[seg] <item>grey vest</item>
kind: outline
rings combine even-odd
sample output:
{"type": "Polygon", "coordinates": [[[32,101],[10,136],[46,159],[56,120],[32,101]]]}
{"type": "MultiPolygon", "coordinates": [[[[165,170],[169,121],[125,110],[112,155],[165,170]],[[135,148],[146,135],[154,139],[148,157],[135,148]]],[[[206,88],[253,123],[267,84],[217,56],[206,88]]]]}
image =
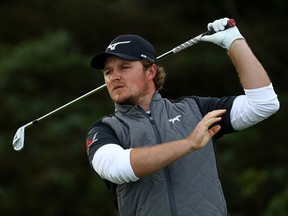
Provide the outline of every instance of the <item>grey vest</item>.
{"type": "MultiPolygon", "coordinates": [[[[217,170],[213,143],[211,139],[209,144],[202,149],[194,152],[175,162],[167,167],[148,176],[141,178],[135,182],[118,185],[117,190],[117,196],[119,212],[120,216],[208,216],[224,216],[228,215],[225,201],[217,170]]],[[[159,143],[163,143],[184,138],[191,133],[197,124],[202,119],[202,115],[197,104],[193,98],[186,98],[177,103],[173,103],[166,99],[162,98],[160,94],[156,92],[151,103],[151,109],[152,117],[149,117],[140,107],[127,105],[123,106],[116,105],[116,110],[115,115],[103,119],[102,121],[112,127],[124,149],[133,148],[143,146],[151,146],[159,143]]]]}

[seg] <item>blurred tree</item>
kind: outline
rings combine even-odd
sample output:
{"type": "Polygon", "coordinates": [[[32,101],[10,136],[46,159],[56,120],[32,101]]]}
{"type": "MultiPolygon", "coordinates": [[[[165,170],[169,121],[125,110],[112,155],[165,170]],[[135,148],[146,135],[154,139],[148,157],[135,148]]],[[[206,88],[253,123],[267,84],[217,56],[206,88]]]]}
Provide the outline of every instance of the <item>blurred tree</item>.
{"type": "Polygon", "coordinates": [[[61,215],[65,214],[86,215],[93,214],[91,210],[99,212],[99,215],[107,215],[112,211],[110,198],[104,190],[104,183],[96,178],[89,166],[85,153],[85,136],[89,126],[94,121],[101,116],[109,105],[105,106],[106,100],[97,99],[100,106],[90,106],[94,104],[92,97],[63,112],[55,115],[52,120],[45,118],[45,124],[26,130],[25,151],[18,153],[10,151],[10,143],[13,133],[10,129],[15,128],[20,124],[51,111],[65,101],[69,101],[88,89],[90,90],[100,83],[99,74],[89,72],[88,58],[80,54],[73,42],[70,34],[60,31],[52,34],[47,34],[38,40],[28,41],[13,48],[7,46],[0,62],[1,76],[0,83],[1,91],[0,95],[4,102],[1,107],[1,122],[6,123],[1,125],[1,130],[5,135],[1,134],[0,163],[1,176],[0,183],[0,215],[17,215],[21,214],[36,215],[61,215]],[[84,75],[82,71],[87,71],[84,75]]]}

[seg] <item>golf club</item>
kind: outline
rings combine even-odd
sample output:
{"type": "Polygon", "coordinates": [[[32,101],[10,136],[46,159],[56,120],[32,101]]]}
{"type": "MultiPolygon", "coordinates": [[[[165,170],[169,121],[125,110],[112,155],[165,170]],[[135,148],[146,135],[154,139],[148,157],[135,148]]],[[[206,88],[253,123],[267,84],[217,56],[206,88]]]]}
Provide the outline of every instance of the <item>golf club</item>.
{"type": "MultiPolygon", "coordinates": [[[[72,104],[81,100],[99,91],[105,87],[106,87],[106,84],[104,84],[83,95],[64,105],[50,112],[45,115],[26,124],[19,128],[16,133],[13,139],[12,145],[13,145],[14,150],[19,151],[24,147],[24,144],[25,130],[33,125],[37,124],[40,121],[71,105],[72,104]]],[[[157,61],[172,54],[175,54],[191,46],[196,44],[201,41],[201,37],[205,35],[210,35],[215,33],[216,32],[212,29],[193,38],[181,44],[167,52],[157,57],[157,61]]],[[[225,29],[233,27],[237,24],[235,22],[233,19],[229,19],[225,29]]]]}

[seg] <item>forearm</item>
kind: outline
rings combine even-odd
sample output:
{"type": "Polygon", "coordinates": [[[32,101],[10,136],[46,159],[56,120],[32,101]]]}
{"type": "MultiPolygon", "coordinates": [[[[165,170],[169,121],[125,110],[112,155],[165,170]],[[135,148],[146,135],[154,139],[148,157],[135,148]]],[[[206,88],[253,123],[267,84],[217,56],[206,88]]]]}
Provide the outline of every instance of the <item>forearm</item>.
{"type": "Polygon", "coordinates": [[[253,89],[267,86],[270,84],[270,80],[265,70],[261,64],[255,56],[249,47],[245,40],[241,39],[237,40],[235,40],[231,45],[230,50],[229,48],[228,55],[230,56],[231,60],[236,68],[237,71],[243,88],[246,89],[253,89]]]}
{"type": "Polygon", "coordinates": [[[96,172],[104,179],[106,179],[114,183],[119,184],[136,181],[141,177],[148,175],[161,169],[178,159],[188,154],[196,148],[190,147],[193,142],[189,142],[186,138],[182,140],[176,141],[155,145],[148,147],[143,147],[128,149],[124,149],[120,146],[116,144],[109,144],[105,145],[98,149],[94,156],[92,161],[92,165],[96,172]]]}
{"type": "Polygon", "coordinates": [[[131,150],[130,155],[130,161],[134,172],[137,177],[142,177],[148,175],[165,167],[180,158],[188,154],[194,150],[186,139],[181,140],[171,142],[148,147],[136,148],[131,150]]]}
{"type": "Polygon", "coordinates": [[[237,70],[241,83],[244,89],[253,89],[267,86],[270,84],[270,80],[265,70],[261,64],[255,56],[236,26],[226,29],[229,19],[227,18],[223,18],[208,24],[208,30],[214,30],[215,32],[214,34],[201,36],[201,40],[204,41],[211,42],[220,46],[228,50],[228,54],[237,70]]]}
{"type": "Polygon", "coordinates": [[[136,181],[141,177],[145,176],[157,171],[189,153],[196,149],[192,147],[188,147],[194,142],[190,142],[186,139],[181,140],[167,143],[160,144],[148,147],[143,147],[128,149],[124,149],[120,146],[116,144],[107,144],[98,149],[94,156],[92,161],[92,165],[96,172],[104,179],[106,179],[114,183],[119,184],[136,181]]]}

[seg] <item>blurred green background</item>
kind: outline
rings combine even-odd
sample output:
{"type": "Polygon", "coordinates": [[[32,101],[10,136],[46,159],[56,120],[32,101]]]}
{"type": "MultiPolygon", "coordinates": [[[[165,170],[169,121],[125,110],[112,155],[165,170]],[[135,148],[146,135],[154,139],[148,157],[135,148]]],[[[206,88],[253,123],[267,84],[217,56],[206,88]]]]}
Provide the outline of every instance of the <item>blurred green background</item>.
{"type": "MultiPolygon", "coordinates": [[[[21,126],[53,110],[103,84],[102,74],[90,68],[90,60],[95,53],[103,51],[113,38],[120,34],[127,33],[138,34],[152,42],[159,55],[205,31],[208,22],[224,17],[230,17],[235,19],[240,30],[261,62],[268,72],[281,102],[281,107],[277,114],[250,129],[226,136],[219,140],[217,147],[219,170],[230,213],[234,216],[288,216],[288,207],[287,118],[288,95],[287,14],[288,0],[263,1],[217,0],[213,1],[129,0],[112,1],[48,0],[0,0],[0,95],[1,101],[0,112],[0,216],[29,215],[53,216],[57,215],[106,216],[115,215],[111,197],[103,182],[89,165],[85,150],[85,136],[90,125],[99,118],[113,112],[114,108],[106,89],[89,97],[27,129],[25,133],[25,146],[22,152],[15,152],[11,144],[16,130],[21,126]]],[[[214,96],[237,95],[243,93],[234,68],[223,49],[213,44],[201,43],[161,61],[168,73],[165,89],[161,92],[163,96],[173,99],[186,95],[214,96]]]]}

